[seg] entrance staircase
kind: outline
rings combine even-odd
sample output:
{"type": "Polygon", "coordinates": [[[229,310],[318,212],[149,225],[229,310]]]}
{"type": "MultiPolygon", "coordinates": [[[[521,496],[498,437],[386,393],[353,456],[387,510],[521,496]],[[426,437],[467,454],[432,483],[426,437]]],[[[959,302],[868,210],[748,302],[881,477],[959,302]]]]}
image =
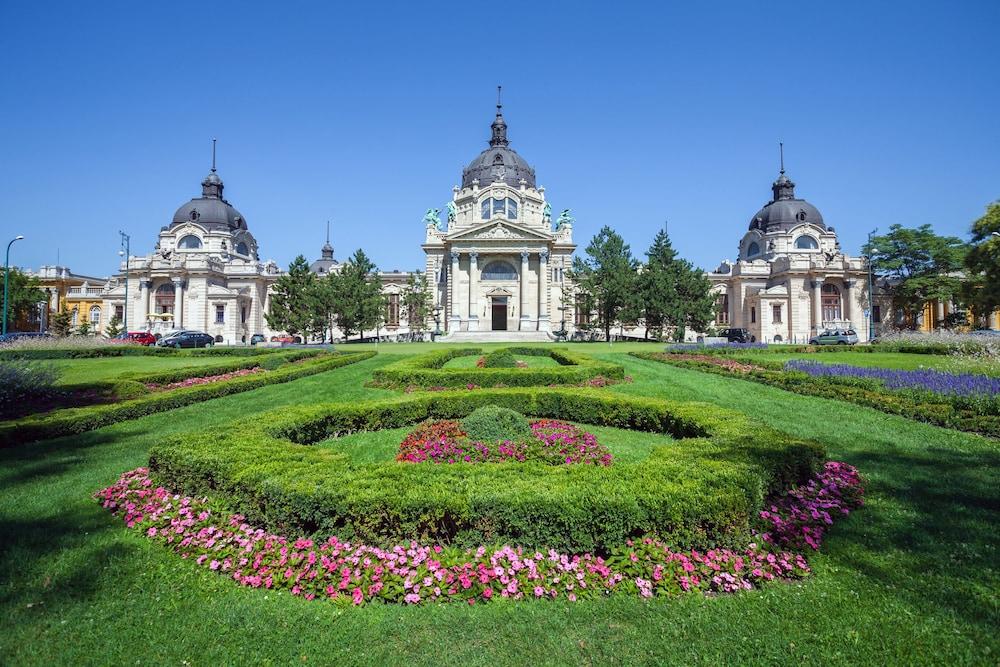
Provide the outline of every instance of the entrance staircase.
{"type": "Polygon", "coordinates": [[[436,338],[436,342],[445,343],[509,343],[548,342],[555,339],[550,333],[541,331],[460,331],[436,338]]]}

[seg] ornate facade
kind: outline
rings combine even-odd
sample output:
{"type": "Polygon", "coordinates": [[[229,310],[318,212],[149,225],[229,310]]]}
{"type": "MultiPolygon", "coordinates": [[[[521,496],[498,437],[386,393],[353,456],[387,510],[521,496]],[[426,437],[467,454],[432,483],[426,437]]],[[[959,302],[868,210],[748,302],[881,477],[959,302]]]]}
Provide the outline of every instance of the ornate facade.
{"type": "Polygon", "coordinates": [[[436,210],[427,211],[425,244],[427,278],[433,281],[434,302],[449,338],[486,338],[506,332],[521,332],[521,338],[549,339],[548,332],[559,330],[563,317],[563,291],[575,246],[572,239],[572,219],[565,210],[553,228],[550,205],[546,200],[544,187],[537,187],[533,168],[508,145],[507,128],[499,102],[489,144],[463,171],[461,187],[455,185],[443,229],[436,210]]]}
{"type": "Polygon", "coordinates": [[[778,178],[772,185],[772,198],[751,220],[748,231],[739,243],[737,261],[724,261],[709,277],[718,296],[717,327],[745,327],[761,342],[805,342],[819,331],[830,327],[854,328],[861,341],[868,341],[867,268],[864,258],[847,256],[842,251],[834,228],[826,225],[820,212],[808,202],[795,196],[795,184],[785,175],[783,165],[778,178]]]}

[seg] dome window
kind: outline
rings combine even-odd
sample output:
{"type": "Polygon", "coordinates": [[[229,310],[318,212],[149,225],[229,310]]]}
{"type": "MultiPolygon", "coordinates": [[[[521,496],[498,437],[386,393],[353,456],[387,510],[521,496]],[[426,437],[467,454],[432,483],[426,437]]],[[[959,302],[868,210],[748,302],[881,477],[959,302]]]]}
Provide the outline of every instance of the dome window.
{"type": "Polygon", "coordinates": [[[203,247],[201,239],[194,235],[186,235],[179,240],[177,246],[180,249],[186,249],[190,250],[195,249],[199,249],[203,247]]]}
{"type": "Polygon", "coordinates": [[[755,241],[750,243],[747,247],[746,254],[748,258],[754,257],[761,254],[760,245],[755,241]]]}
{"type": "Polygon", "coordinates": [[[245,256],[249,256],[249,251],[248,247],[246,243],[241,241],[237,244],[235,249],[237,254],[243,255],[245,256]]]}
{"type": "Polygon", "coordinates": [[[796,249],[813,250],[818,249],[818,243],[816,239],[808,235],[803,235],[796,238],[794,245],[796,249]]]}
{"type": "Polygon", "coordinates": [[[200,218],[200,214],[197,209],[192,209],[189,216],[190,220],[195,221],[196,221],[200,218]]]}
{"type": "Polygon", "coordinates": [[[481,275],[481,280],[517,280],[517,272],[511,264],[503,261],[494,261],[487,264],[483,269],[481,275]]]}
{"type": "Polygon", "coordinates": [[[807,218],[807,214],[805,210],[801,209],[800,209],[796,215],[796,219],[801,222],[804,222],[807,218]]]}
{"type": "Polygon", "coordinates": [[[488,199],[484,199],[481,205],[481,218],[484,220],[490,220],[490,211],[491,207],[490,203],[490,199],[486,198],[488,199]]]}

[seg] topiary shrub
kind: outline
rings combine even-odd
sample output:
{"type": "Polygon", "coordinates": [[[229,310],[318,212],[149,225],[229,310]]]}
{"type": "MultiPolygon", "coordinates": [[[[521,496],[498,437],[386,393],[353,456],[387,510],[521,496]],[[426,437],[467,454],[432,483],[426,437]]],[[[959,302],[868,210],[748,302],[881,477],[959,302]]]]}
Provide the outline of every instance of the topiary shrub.
{"type": "Polygon", "coordinates": [[[150,393],[150,391],[145,385],[138,381],[134,380],[121,380],[114,383],[111,393],[114,398],[118,400],[126,400],[138,398],[150,393]]]}
{"type": "Polygon", "coordinates": [[[504,440],[519,440],[532,437],[532,433],[529,421],[525,416],[514,410],[494,405],[488,405],[475,410],[461,421],[462,428],[472,441],[476,442],[493,443],[504,440]]]}
{"type": "Polygon", "coordinates": [[[487,354],[484,359],[483,368],[513,368],[518,367],[514,355],[508,350],[504,349],[487,354]]]}

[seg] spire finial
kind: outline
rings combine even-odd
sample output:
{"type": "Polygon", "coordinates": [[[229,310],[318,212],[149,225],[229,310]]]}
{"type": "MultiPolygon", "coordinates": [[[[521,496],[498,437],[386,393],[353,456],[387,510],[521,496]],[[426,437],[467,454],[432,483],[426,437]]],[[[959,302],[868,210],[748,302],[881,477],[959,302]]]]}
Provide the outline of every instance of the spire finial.
{"type": "Polygon", "coordinates": [[[502,104],[501,100],[501,96],[502,86],[498,84],[497,89],[498,93],[497,100],[497,116],[501,115],[502,104]]]}
{"type": "Polygon", "coordinates": [[[785,172],[783,156],[783,142],[779,142],[780,167],[780,174],[784,174],[785,172]]]}
{"type": "Polygon", "coordinates": [[[330,222],[331,221],[327,220],[326,227],[326,243],[329,244],[330,230],[330,222]]]}
{"type": "Polygon", "coordinates": [[[212,165],[211,170],[213,173],[216,172],[216,145],[217,139],[213,137],[212,142],[212,165]]]}

